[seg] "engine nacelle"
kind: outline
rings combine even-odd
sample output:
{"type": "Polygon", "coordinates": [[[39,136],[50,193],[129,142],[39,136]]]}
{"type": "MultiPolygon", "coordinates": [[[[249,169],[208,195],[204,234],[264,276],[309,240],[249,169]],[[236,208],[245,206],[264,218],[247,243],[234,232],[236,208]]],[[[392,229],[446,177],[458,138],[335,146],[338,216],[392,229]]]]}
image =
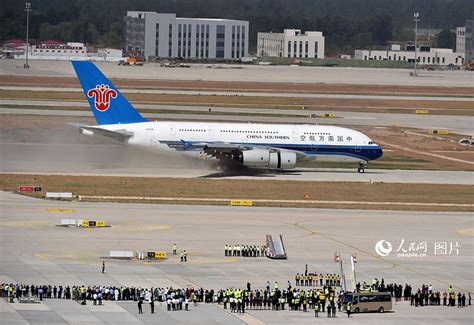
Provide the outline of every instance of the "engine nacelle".
{"type": "Polygon", "coordinates": [[[278,152],[279,156],[279,167],[277,168],[286,169],[292,169],[296,167],[297,158],[296,153],[287,151],[280,151],[282,152],[278,152]]]}
{"type": "Polygon", "coordinates": [[[92,131],[81,128],[80,130],[79,128],[79,132],[84,135],[93,136],[94,134],[94,132],[92,131]]]}
{"type": "Polygon", "coordinates": [[[290,169],[295,168],[297,158],[295,152],[283,151],[273,151],[262,149],[253,149],[251,150],[243,151],[241,157],[242,165],[253,168],[261,168],[284,169],[290,169]]]}

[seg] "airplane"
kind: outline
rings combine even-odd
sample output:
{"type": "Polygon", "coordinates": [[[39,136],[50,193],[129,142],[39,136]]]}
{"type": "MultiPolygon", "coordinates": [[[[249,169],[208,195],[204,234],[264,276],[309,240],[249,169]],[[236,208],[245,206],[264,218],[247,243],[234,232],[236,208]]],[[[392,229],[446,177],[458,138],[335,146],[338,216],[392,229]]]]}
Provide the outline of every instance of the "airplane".
{"type": "Polygon", "coordinates": [[[101,135],[116,140],[123,144],[159,153],[177,151],[190,158],[211,160],[215,161],[217,169],[255,169],[284,170],[295,169],[297,162],[311,160],[318,162],[351,162],[358,163],[358,173],[364,173],[364,167],[369,161],[379,159],[383,154],[382,148],[360,131],[334,126],[287,124],[199,122],[164,121],[150,121],[145,119],[93,63],[88,61],[72,61],[73,66],[98,125],[75,125],[83,135],[101,135]]]}

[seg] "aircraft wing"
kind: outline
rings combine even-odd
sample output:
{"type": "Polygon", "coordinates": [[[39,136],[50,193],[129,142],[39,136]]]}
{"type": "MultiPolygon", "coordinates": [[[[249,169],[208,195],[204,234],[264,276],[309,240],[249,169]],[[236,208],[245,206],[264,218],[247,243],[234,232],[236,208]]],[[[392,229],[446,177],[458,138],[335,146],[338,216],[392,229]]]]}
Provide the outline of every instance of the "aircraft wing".
{"type": "Polygon", "coordinates": [[[110,138],[119,142],[128,142],[129,138],[133,136],[133,132],[128,132],[125,130],[115,130],[113,131],[102,128],[89,126],[77,123],[68,123],[71,125],[77,128],[83,133],[87,133],[89,132],[93,134],[97,134],[110,138]]]}
{"type": "Polygon", "coordinates": [[[214,142],[210,143],[206,142],[200,143],[195,143],[187,142],[182,140],[182,150],[199,150],[204,151],[207,155],[215,157],[225,155],[238,155],[244,151],[256,149],[265,150],[272,152],[283,151],[281,150],[295,152],[298,159],[303,159],[306,155],[302,152],[284,149],[276,148],[267,145],[259,146],[255,146],[229,143],[225,142],[214,142]]]}

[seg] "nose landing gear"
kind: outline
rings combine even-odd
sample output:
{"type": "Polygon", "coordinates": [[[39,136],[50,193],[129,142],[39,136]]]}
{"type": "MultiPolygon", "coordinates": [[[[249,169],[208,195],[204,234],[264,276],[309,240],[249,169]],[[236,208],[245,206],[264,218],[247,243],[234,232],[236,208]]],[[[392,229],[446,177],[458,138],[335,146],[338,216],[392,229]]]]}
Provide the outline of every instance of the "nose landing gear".
{"type": "Polygon", "coordinates": [[[368,163],[364,162],[359,162],[359,166],[358,171],[360,173],[365,173],[365,171],[364,166],[368,163]]]}

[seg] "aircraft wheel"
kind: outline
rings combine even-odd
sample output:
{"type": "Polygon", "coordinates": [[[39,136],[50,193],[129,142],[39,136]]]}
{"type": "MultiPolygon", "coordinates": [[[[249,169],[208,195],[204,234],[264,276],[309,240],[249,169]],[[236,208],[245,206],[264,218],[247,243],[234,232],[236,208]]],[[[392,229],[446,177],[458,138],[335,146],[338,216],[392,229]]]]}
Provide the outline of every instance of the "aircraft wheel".
{"type": "Polygon", "coordinates": [[[224,166],[222,164],[218,163],[214,163],[213,165],[212,163],[212,168],[215,170],[219,171],[223,171],[224,170],[224,166]]]}
{"type": "Polygon", "coordinates": [[[359,173],[365,173],[365,169],[361,167],[359,167],[358,170],[359,173]]]}

